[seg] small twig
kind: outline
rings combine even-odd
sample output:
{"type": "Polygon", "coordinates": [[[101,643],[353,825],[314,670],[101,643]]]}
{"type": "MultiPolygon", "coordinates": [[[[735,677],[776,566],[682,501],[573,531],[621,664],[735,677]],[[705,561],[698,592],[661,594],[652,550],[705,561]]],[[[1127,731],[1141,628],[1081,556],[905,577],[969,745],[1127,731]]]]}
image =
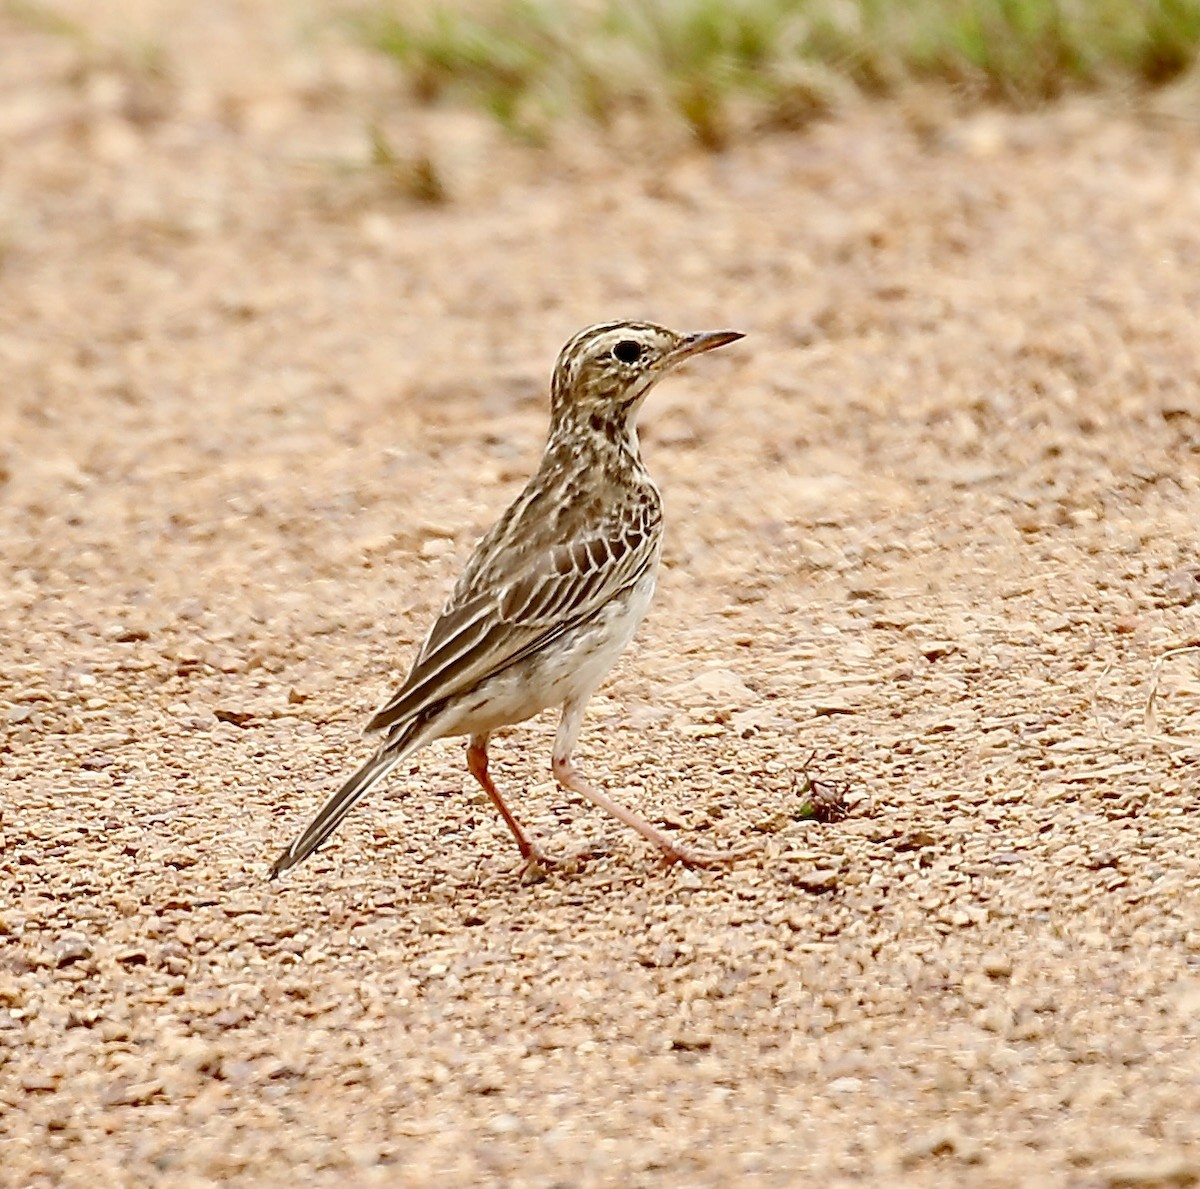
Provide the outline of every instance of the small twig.
{"type": "Polygon", "coordinates": [[[1163,666],[1169,660],[1181,655],[1200,653],[1200,644],[1190,644],[1167,650],[1158,658],[1153,666],[1149,688],[1143,712],[1143,726],[1150,741],[1178,748],[1200,748],[1200,738],[1192,737],[1174,737],[1160,733],[1155,710],[1163,666]]]}
{"type": "Polygon", "coordinates": [[[800,805],[799,816],[803,819],[814,820],[826,823],[839,821],[847,817],[846,794],[849,785],[844,781],[810,777],[809,768],[816,757],[816,751],[812,750],[798,771],[803,783],[797,790],[797,778],[794,772],[792,778],[793,790],[806,799],[800,805]]]}
{"type": "Polygon", "coordinates": [[[1106,744],[1111,741],[1100,715],[1098,700],[1098,689],[1112,669],[1113,663],[1110,659],[1105,665],[1101,673],[1096,679],[1092,687],[1090,700],[1092,711],[1100,737],[1106,744]]]}

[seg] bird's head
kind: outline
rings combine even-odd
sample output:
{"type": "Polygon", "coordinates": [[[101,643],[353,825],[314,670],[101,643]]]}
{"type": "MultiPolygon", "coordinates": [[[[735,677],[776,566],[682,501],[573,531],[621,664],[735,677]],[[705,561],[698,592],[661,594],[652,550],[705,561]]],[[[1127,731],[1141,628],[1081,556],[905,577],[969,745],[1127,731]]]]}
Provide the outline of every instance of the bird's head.
{"type": "Polygon", "coordinates": [[[638,408],[657,379],[695,355],[729,344],[743,337],[738,331],[717,331],[683,334],[652,323],[623,321],[593,325],[576,334],[561,350],[553,375],[551,395],[552,428],[561,428],[567,424],[588,425],[594,430],[623,438],[631,432],[638,408]]]}

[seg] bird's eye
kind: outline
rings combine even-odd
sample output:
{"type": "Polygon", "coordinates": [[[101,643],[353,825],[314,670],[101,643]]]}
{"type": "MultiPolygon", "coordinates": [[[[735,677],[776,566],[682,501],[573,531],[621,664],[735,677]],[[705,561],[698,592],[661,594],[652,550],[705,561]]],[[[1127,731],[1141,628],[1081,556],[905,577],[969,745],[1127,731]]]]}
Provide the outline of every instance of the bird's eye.
{"type": "Polygon", "coordinates": [[[626,364],[633,364],[638,362],[642,355],[643,349],[642,345],[635,340],[620,340],[612,349],[612,356],[619,361],[626,364]]]}

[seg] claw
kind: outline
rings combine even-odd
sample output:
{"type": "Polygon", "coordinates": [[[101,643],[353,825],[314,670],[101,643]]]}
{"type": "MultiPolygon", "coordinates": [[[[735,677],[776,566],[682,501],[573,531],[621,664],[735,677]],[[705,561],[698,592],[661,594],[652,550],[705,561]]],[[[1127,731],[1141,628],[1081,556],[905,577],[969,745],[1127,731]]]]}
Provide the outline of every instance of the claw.
{"type": "Polygon", "coordinates": [[[582,855],[577,854],[558,856],[545,851],[531,843],[527,853],[523,854],[523,863],[520,874],[521,881],[527,883],[537,882],[546,877],[551,871],[562,870],[571,873],[578,872],[582,855]]]}
{"type": "Polygon", "coordinates": [[[704,867],[711,868],[726,865],[757,854],[757,848],[745,847],[726,852],[692,850],[675,844],[661,846],[661,853],[664,860],[669,866],[678,863],[688,867],[704,867]]]}

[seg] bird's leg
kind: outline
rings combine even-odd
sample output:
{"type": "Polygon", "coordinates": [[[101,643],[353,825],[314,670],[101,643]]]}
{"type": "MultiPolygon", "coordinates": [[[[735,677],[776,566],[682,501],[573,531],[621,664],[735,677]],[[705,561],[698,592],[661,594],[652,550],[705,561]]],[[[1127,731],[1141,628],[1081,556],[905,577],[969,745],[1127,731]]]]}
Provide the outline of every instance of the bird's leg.
{"type": "Polygon", "coordinates": [[[636,831],[658,848],[667,862],[699,867],[721,865],[754,853],[754,848],[744,848],[724,853],[687,848],[676,842],[666,833],[629,809],[614,801],[587,781],[574,766],[571,756],[583,716],[583,704],[566,704],[552,756],[552,770],[556,780],[563,788],[574,792],[590,801],[636,831]]]}
{"type": "Polygon", "coordinates": [[[467,749],[467,762],[470,773],[482,787],[501,815],[516,840],[520,853],[526,864],[549,868],[567,862],[544,851],[526,835],[498,791],[488,772],[487,734],[470,737],[467,749]]]}

